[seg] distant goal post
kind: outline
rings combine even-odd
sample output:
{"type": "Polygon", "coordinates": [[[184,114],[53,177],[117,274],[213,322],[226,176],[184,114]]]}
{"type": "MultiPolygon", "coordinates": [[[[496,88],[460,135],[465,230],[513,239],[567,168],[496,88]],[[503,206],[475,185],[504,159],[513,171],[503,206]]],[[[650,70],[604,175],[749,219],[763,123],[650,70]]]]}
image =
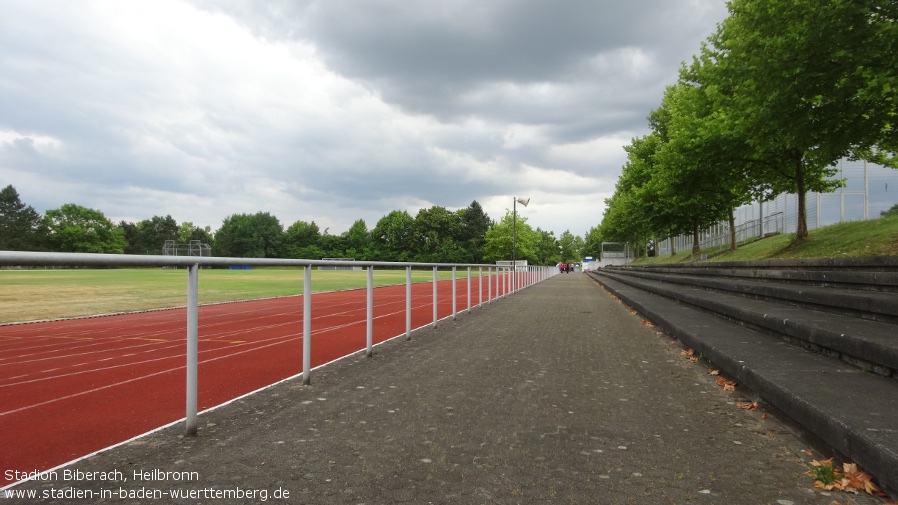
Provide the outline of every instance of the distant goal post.
{"type": "Polygon", "coordinates": [[[211,257],[211,246],[207,244],[203,243],[199,240],[192,240],[185,244],[179,244],[172,240],[166,240],[163,246],[162,253],[165,256],[182,256],[205,257],[211,257]]]}
{"type": "Polygon", "coordinates": [[[520,271],[528,271],[528,260],[517,260],[514,262],[510,260],[496,260],[496,266],[504,269],[511,269],[513,264],[516,263],[515,270],[520,271]]]}
{"type": "MultiPolygon", "coordinates": [[[[360,266],[340,265],[318,265],[317,268],[319,270],[343,270],[347,271],[356,270],[361,270],[364,268],[360,266]]],[[[322,260],[327,261],[356,261],[355,258],[322,258],[322,260]]]]}

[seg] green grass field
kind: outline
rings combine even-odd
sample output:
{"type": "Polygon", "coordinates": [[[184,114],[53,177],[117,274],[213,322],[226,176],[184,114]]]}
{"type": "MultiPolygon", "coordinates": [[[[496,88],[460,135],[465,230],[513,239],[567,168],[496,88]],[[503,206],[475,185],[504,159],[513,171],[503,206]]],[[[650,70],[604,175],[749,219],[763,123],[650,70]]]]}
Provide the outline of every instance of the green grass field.
{"type": "MultiPolygon", "coordinates": [[[[0,323],[17,322],[182,306],[186,304],[187,272],[183,269],[55,269],[51,270],[15,269],[0,270],[0,323]]],[[[199,273],[199,303],[207,303],[295,295],[303,293],[303,270],[299,268],[257,268],[248,270],[201,269],[199,273]]],[[[362,288],[367,284],[366,271],[320,271],[312,269],[312,287],[315,292],[362,288]]],[[[374,270],[374,286],[405,284],[405,270],[374,270]]],[[[432,270],[412,270],[413,282],[432,281],[432,270]]],[[[451,279],[451,272],[442,270],[438,272],[439,279],[451,279]]],[[[459,278],[465,278],[468,272],[459,270],[457,274],[459,278]]]]}

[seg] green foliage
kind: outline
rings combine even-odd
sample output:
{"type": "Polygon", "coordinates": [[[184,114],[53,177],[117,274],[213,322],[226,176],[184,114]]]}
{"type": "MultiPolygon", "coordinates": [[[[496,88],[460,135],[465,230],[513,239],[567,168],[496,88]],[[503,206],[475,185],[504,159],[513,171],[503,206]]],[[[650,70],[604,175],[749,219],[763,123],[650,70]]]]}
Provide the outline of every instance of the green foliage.
{"type": "Polygon", "coordinates": [[[326,256],[325,252],[320,247],[321,234],[318,226],[314,221],[308,222],[299,220],[292,224],[285,232],[285,253],[287,258],[302,259],[320,259],[326,256]]]}
{"type": "Polygon", "coordinates": [[[836,161],[847,156],[861,156],[879,146],[887,147],[894,138],[893,123],[896,112],[894,94],[890,90],[896,78],[895,53],[884,51],[884,46],[894,48],[895,40],[886,40],[886,34],[894,34],[895,3],[883,0],[818,2],[814,0],[733,0],[730,4],[730,17],[724,21],[704,52],[707,71],[704,84],[728,91],[717,95],[716,105],[729,120],[729,124],[752,148],[752,159],[757,160],[749,174],[757,186],[766,185],[770,196],[785,192],[796,194],[799,199],[798,239],[807,236],[805,197],[807,191],[828,192],[839,187],[840,182],[831,179],[836,161]]]}
{"type": "Polygon", "coordinates": [[[278,219],[266,212],[259,212],[253,215],[247,214],[235,214],[225,218],[221,227],[216,234],[212,253],[217,256],[256,258],[273,258],[282,257],[283,249],[283,229],[278,219]]]}
{"type": "Polygon", "coordinates": [[[753,199],[768,200],[784,192],[798,195],[798,240],[807,237],[806,192],[831,192],[842,184],[833,178],[835,164],[842,158],[866,159],[888,166],[897,166],[898,133],[895,91],[898,87],[898,67],[895,50],[898,42],[898,4],[891,0],[874,0],[819,2],[815,0],[730,0],[730,15],[707,41],[691,64],[683,66],[677,84],[668,88],[660,106],[648,118],[652,133],[625,147],[628,157],[613,196],[606,200],[607,209],[601,225],[587,242],[594,248],[603,240],[643,244],[653,237],[663,237],[698,230],[727,216],[732,220],[732,209],[753,199]]]}
{"type": "Polygon", "coordinates": [[[378,258],[384,261],[409,261],[413,253],[412,230],[415,220],[407,211],[393,211],[380,219],[371,232],[371,239],[378,258]]]}
{"type": "Polygon", "coordinates": [[[370,259],[371,252],[368,248],[369,236],[366,224],[364,220],[360,219],[353,223],[347,232],[343,235],[344,239],[345,248],[343,256],[361,260],[370,259]]]}
{"type": "Polygon", "coordinates": [[[477,201],[473,201],[467,208],[459,211],[462,221],[462,230],[460,239],[464,242],[466,250],[470,252],[471,263],[479,263],[483,262],[483,250],[485,243],[485,235],[492,223],[489,217],[484,211],[481,206],[477,201]]]}
{"type": "Polygon", "coordinates": [[[177,242],[183,244],[189,244],[192,240],[197,240],[202,243],[211,245],[213,241],[211,227],[207,226],[202,228],[193,224],[192,222],[187,221],[182,223],[178,227],[177,238],[177,242]]]}
{"type": "Polygon", "coordinates": [[[48,230],[48,242],[52,251],[63,252],[108,253],[123,254],[127,245],[123,230],[107,219],[103,213],[97,210],[87,208],[74,204],[65,204],[60,209],[48,210],[45,215],[44,220],[48,230]]]}
{"type": "Polygon", "coordinates": [[[532,259],[532,264],[541,265],[555,265],[561,261],[561,255],[558,241],[552,232],[545,231],[538,228],[536,229],[537,239],[534,255],[532,259]]]}
{"type": "MultiPolygon", "coordinates": [[[[113,226],[100,211],[69,204],[41,216],[21,203],[14,188],[10,186],[0,192],[0,248],[26,248],[20,237],[32,233],[29,249],[49,248],[56,251],[121,253],[132,254],[160,254],[166,239],[182,244],[195,240],[212,245],[212,255],[226,257],[319,259],[327,257],[350,257],[362,260],[449,263],[481,263],[491,261],[486,256],[487,234],[495,225],[477,201],[455,212],[439,206],[423,209],[413,218],[407,211],[394,211],[381,218],[370,232],[364,220],[359,219],[343,234],[333,235],[321,230],[315,222],[296,221],[285,231],[277,218],[266,212],[251,214],[234,214],[225,218],[213,237],[210,227],[201,228],[188,221],[179,225],[171,215],[154,217],[135,223],[123,221],[113,226]],[[25,234],[14,230],[31,230],[25,234]]],[[[518,255],[534,264],[552,264],[558,261],[558,246],[553,234],[529,228],[524,217],[518,216],[518,255]]],[[[508,215],[507,226],[499,226],[494,234],[507,229],[507,251],[511,252],[512,221],[508,215]]],[[[582,239],[571,237],[575,244],[582,239]]]]}
{"type": "Polygon", "coordinates": [[[811,475],[816,481],[819,481],[825,485],[828,485],[834,482],[839,478],[836,474],[835,468],[833,466],[831,460],[817,465],[812,466],[811,475]]]}
{"type": "Polygon", "coordinates": [[[467,262],[471,257],[464,248],[464,223],[460,213],[450,211],[443,207],[435,206],[428,209],[421,209],[415,219],[412,229],[411,244],[413,248],[415,261],[432,262],[467,262]]]}
{"type": "Polygon", "coordinates": [[[584,252],[585,242],[580,236],[575,236],[568,230],[563,232],[558,241],[558,245],[560,249],[560,261],[564,261],[565,263],[581,261],[584,256],[584,252]]]}
{"type": "Polygon", "coordinates": [[[136,226],[137,230],[137,241],[136,248],[138,254],[161,254],[164,245],[166,241],[171,240],[177,241],[179,237],[179,228],[177,222],[169,215],[163,217],[157,216],[138,222],[136,226]]]}
{"type": "Polygon", "coordinates": [[[532,264],[537,262],[537,251],[542,237],[528,224],[525,216],[518,215],[516,221],[512,211],[507,211],[501,221],[495,224],[486,232],[484,252],[485,260],[490,263],[502,260],[512,260],[513,252],[517,260],[527,260],[532,264]]]}
{"type": "Polygon", "coordinates": [[[47,231],[41,215],[35,211],[33,207],[27,206],[21,202],[19,194],[11,184],[0,191],[0,250],[38,251],[44,249],[47,231]]]}

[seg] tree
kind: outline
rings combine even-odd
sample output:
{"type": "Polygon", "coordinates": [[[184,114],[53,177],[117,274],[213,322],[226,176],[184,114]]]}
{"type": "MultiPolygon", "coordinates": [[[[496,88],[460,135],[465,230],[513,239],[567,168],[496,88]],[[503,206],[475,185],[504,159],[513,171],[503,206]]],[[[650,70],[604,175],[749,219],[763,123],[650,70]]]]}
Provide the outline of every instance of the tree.
{"type": "Polygon", "coordinates": [[[326,255],[320,245],[321,234],[318,226],[314,221],[308,222],[298,220],[291,225],[287,230],[285,234],[285,252],[288,258],[305,259],[320,259],[326,255]]]}
{"type": "Polygon", "coordinates": [[[558,241],[558,244],[560,248],[560,260],[566,262],[577,262],[583,259],[583,251],[585,243],[581,237],[575,236],[567,229],[561,236],[558,241]]]}
{"type": "Polygon", "coordinates": [[[74,204],[65,204],[59,209],[47,210],[45,217],[45,223],[49,231],[48,242],[52,251],[61,252],[107,253],[123,254],[128,244],[125,239],[123,230],[107,219],[101,211],[87,208],[74,204]]]}
{"type": "Polygon", "coordinates": [[[700,253],[699,236],[700,230],[725,218],[729,218],[731,233],[731,248],[735,250],[734,210],[739,206],[752,200],[754,193],[748,178],[744,175],[747,163],[744,159],[749,149],[743,139],[733,136],[726,124],[715,117],[713,103],[706,93],[706,89],[687,79],[699,72],[682,68],[680,82],[667,88],[661,107],[650,114],[650,123],[663,139],[654,155],[655,169],[653,176],[662,200],[667,201],[681,218],[690,224],[693,237],[693,253],[700,253]]]}
{"type": "Polygon", "coordinates": [[[719,27],[702,51],[704,85],[718,90],[716,112],[751,146],[753,163],[749,175],[757,184],[769,188],[768,196],[786,192],[798,195],[798,240],[807,237],[806,192],[829,192],[841,183],[831,179],[835,172],[833,167],[840,158],[870,156],[880,148],[896,148],[894,89],[898,88],[894,51],[898,8],[892,0],[870,0],[819,2],[815,0],[733,0],[729,3],[730,15],[719,27]]]}
{"type": "Polygon", "coordinates": [[[412,230],[412,243],[414,244],[415,260],[425,262],[469,262],[471,255],[462,245],[463,222],[460,214],[439,206],[435,206],[428,209],[421,209],[417,215],[412,230]]]}
{"type": "Polygon", "coordinates": [[[373,246],[373,253],[380,261],[408,261],[413,257],[414,245],[412,237],[415,220],[407,211],[393,211],[380,219],[370,233],[373,246]]]}
{"type": "Polygon", "coordinates": [[[136,224],[122,220],[119,222],[118,226],[122,231],[123,236],[126,242],[126,246],[124,252],[126,254],[141,254],[140,241],[140,234],[136,224]]]}
{"type": "Polygon", "coordinates": [[[486,234],[484,252],[486,262],[493,262],[503,260],[511,261],[513,248],[516,252],[514,257],[518,260],[526,260],[533,263],[537,257],[536,250],[541,238],[527,222],[527,217],[518,215],[516,221],[511,210],[506,210],[506,215],[497,223],[493,224],[486,234]]]}
{"type": "Polygon", "coordinates": [[[204,244],[211,245],[213,241],[213,237],[210,226],[202,227],[197,226],[191,222],[187,221],[182,223],[178,226],[177,237],[178,244],[188,244],[192,241],[197,240],[204,244]]]}
{"type": "Polygon", "coordinates": [[[537,228],[535,231],[537,236],[537,240],[534,253],[533,263],[537,265],[555,265],[561,261],[561,256],[558,242],[552,232],[547,231],[537,228]]]}
{"type": "Polygon", "coordinates": [[[363,260],[368,259],[370,253],[369,240],[369,235],[365,221],[359,218],[344,234],[344,242],[346,248],[342,255],[343,256],[363,260]]]}
{"type": "Polygon", "coordinates": [[[213,247],[213,251],[216,256],[257,258],[275,258],[282,257],[283,251],[283,229],[278,219],[267,212],[259,212],[253,215],[247,214],[234,214],[224,219],[221,227],[216,233],[213,247]]]}
{"type": "Polygon", "coordinates": [[[460,239],[464,244],[465,248],[470,252],[471,263],[481,263],[483,260],[483,249],[485,242],[485,235],[492,223],[489,217],[483,210],[480,204],[475,200],[466,208],[459,211],[462,221],[462,230],[460,239]]]}
{"type": "Polygon", "coordinates": [[[21,202],[19,194],[11,184],[0,191],[0,250],[38,251],[43,249],[47,231],[42,216],[31,206],[27,206],[21,202]]]}
{"type": "Polygon", "coordinates": [[[179,238],[179,227],[176,221],[169,215],[164,217],[158,216],[154,216],[150,219],[143,220],[137,223],[138,239],[137,244],[138,250],[137,254],[145,254],[156,255],[161,254],[164,245],[166,241],[171,240],[177,241],[179,238]]]}
{"type": "Polygon", "coordinates": [[[650,134],[633,140],[630,145],[624,147],[628,158],[616,185],[614,194],[606,202],[606,210],[601,227],[601,234],[604,241],[629,243],[634,245],[638,252],[651,236],[673,236],[684,232],[690,228],[671,200],[665,198],[665,188],[663,178],[659,178],[656,155],[665,141],[662,123],[653,126],[654,131],[650,134]]]}

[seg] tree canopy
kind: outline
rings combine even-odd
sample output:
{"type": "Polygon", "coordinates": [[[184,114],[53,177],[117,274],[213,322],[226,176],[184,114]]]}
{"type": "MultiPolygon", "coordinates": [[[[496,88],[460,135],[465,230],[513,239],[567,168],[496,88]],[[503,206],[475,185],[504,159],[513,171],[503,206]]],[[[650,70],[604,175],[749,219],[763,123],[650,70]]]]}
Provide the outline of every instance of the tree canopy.
{"type": "Polygon", "coordinates": [[[0,250],[40,250],[44,248],[47,230],[42,217],[33,207],[22,202],[18,193],[11,184],[0,191],[0,250]]]}
{"type": "Polygon", "coordinates": [[[898,86],[898,60],[896,56],[898,5],[891,0],[839,0],[821,3],[813,0],[731,0],[728,4],[730,14],[692,60],[682,68],[677,82],[667,88],[660,106],[647,117],[651,132],[625,147],[628,157],[600,225],[590,232],[587,242],[593,247],[602,241],[627,241],[642,248],[654,238],[692,232],[698,248],[698,230],[729,217],[732,247],[736,247],[732,210],[755,199],[766,200],[786,192],[799,196],[797,239],[807,237],[806,193],[832,191],[841,185],[833,169],[840,159],[865,159],[896,167],[896,90],[898,86]]]}
{"type": "MultiPolygon", "coordinates": [[[[213,232],[209,227],[201,228],[188,221],[178,224],[171,215],[151,217],[135,223],[126,221],[113,224],[99,211],[74,204],[67,204],[42,216],[21,202],[15,188],[10,185],[0,193],[0,249],[141,254],[161,254],[166,240],[184,244],[194,240],[210,245],[214,255],[227,257],[319,259],[329,257],[354,258],[358,260],[473,263],[510,259],[512,237],[511,216],[497,224],[492,221],[477,201],[455,212],[440,206],[421,209],[414,218],[406,211],[393,211],[382,217],[370,231],[363,219],[356,220],[346,232],[336,235],[321,230],[315,222],[296,221],[285,230],[278,218],[267,212],[232,214],[224,219],[219,229],[213,232]]],[[[520,259],[527,259],[535,264],[549,264],[559,261],[559,243],[551,233],[531,229],[523,216],[518,216],[518,251],[520,259]]],[[[583,243],[577,236],[573,243],[583,243]]]]}
{"type": "Polygon", "coordinates": [[[64,205],[58,209],[48,210],[45,215],[44,220],[48,230],[48,243],[53,251],[64,252],[103,253],[123,254],[127,245],[123,230],[107,219],[101,211],[83,207],[72,203],[64,205]]]}

